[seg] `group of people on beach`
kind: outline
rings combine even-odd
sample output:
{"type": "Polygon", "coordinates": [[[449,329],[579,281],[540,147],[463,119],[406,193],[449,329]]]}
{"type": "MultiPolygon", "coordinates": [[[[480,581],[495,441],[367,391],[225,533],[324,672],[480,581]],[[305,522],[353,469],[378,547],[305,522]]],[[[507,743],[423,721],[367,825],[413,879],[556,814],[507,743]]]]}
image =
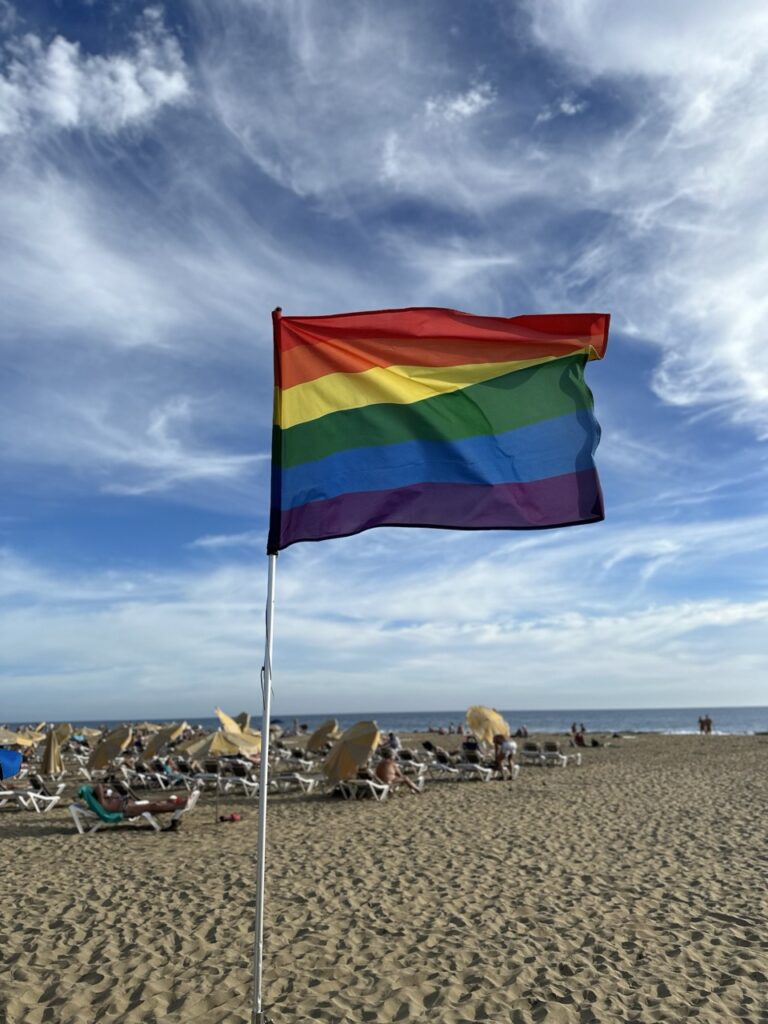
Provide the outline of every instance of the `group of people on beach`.
{"type": "Polygon", "coordinates": [[[699,716],[698,721],[699,733],[702,735],[711,735],[713,726],[713,722],[708,713],[703,716],[699,716]]]}
{"type": "Polygon", "coordinates": [[[440,763],[451,765],[461,762],[481,765],[485,762],[490,767],[494,768],[502,779],[506,777],[507,772],[512,775],[514,760],[517,750],[517,744],[514,739],[500,734],[493,737],[493,750],[484,758],[481,745],[475,736],[469,733],[462,742],[459,750],[452,753],[428,740],[422,743],[423,748],[440,763]]]}

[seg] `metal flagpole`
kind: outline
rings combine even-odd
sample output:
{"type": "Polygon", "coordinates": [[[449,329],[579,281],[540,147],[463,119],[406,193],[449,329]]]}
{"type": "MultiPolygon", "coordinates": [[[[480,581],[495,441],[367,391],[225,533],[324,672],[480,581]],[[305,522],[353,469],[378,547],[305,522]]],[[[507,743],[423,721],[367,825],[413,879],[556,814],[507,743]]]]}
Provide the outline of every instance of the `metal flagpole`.
{"type": "Polygon", "coordinates": [[[271,699],[273,635],[275,592],[275,582],[277,554],[268,554],[268,580],[266,614],[266,634],[264,664],[262,668],[262,685],[263,707],[258,819],[257,864],[253,984],[253,1003],[252,1024],[267,1024],[268,1019],[262,1011],[262,976],[264,897],[266,850],[267,799],[269,779],[268,755],[269,751],[271,699]]]}

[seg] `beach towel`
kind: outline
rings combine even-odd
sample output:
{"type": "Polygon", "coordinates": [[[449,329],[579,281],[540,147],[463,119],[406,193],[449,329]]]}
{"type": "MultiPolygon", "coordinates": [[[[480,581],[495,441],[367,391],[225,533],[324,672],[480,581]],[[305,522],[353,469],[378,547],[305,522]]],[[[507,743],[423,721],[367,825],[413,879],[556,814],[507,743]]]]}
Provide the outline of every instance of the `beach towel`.
{"type": "Polygon", "coordinates": [[[124,818],[123,812],[111,812],[106,810],[99,802],[96,798],[93,791],[93,787],[89,786],[83,786],[78,790],[78,795],[86,804],[88,808],[104,821],[111,824],[121,822],[124,818]]]}

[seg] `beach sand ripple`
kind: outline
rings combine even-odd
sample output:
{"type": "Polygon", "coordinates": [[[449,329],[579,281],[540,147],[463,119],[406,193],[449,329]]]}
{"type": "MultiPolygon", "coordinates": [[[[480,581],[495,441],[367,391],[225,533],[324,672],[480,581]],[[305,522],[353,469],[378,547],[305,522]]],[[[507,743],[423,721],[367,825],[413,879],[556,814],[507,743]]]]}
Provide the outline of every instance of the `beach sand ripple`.
{"type": "MultiPolygon", "coordinates": [[[[270,802],[265,936],[265,1007],[276,1022],[324,1021],[550,1024],[768,1022],[768,914],[765,879],[768,862],[764,821],[768,783],[768,740],[760,737],[640,737],[586,752],[582,768],[524,768],[515,783],[434,781],[421,796],[401,794],[384,803],[279,794],[270,802]]],[[[2,858],[0,933],[0,1020],[5,1024],[78,1024],[94,1020],[132,1024],[249,1024],[250,1012],[256,804],[226,797],[220,810],[244,813],[242,823],[214,824],[210,799],[189,816],[181,832],[154,834],[132,826],[80,838],[64,809],[40,816],[13,809],[0,810],[2,858]]]]}

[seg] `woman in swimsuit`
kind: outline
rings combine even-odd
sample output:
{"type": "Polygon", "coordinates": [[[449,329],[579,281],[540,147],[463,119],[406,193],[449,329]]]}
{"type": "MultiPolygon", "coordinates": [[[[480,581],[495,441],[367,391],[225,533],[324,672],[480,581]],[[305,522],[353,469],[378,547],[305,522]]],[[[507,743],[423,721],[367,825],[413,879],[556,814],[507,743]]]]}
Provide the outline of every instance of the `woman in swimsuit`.
{"type": "Polygon", "coordinates": [[[130,818],[138,816],[145,812],[156,813],[171,813],[186,807],[187,797],[173,795],[164,800],[151,801],[147,800],[137,801],[131,797],[120,793],[108,786],[99,783],[93,786],[93,795],[105,810],[112,812],[118,812],[130,818]]]}

